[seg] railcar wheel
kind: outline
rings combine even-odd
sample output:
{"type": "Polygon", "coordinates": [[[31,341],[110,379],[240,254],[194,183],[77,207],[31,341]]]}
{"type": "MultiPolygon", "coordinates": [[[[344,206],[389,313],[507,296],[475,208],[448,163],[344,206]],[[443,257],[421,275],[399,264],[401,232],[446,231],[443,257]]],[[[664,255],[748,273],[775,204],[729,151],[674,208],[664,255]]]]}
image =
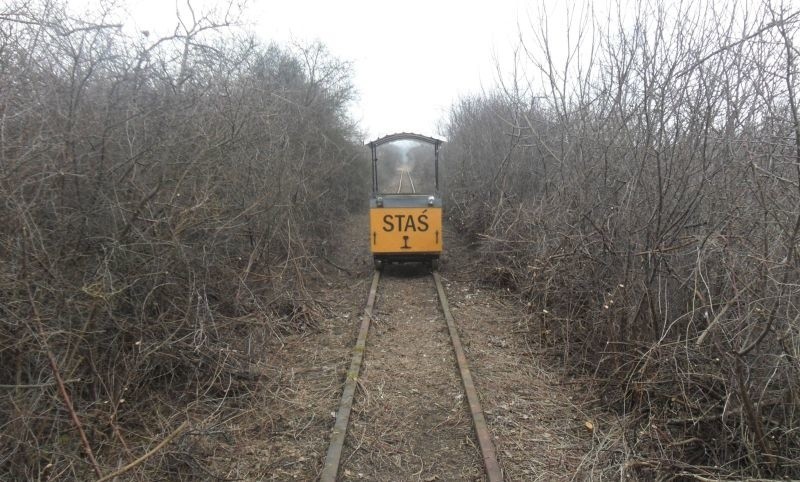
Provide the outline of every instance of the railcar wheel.
{"type": "Polygon", "coordinates": [[[438,271],[439,267],[439,260],[438,258],[434,258],[430,260],[430,267],[432,271],[438,271]]]}
{"type": "Polygon", "coordinates": [[[376,258],[374,258],[374,268],[379,271],[382,271],[384,267],[385,264],[383,260],[376,258]]]}

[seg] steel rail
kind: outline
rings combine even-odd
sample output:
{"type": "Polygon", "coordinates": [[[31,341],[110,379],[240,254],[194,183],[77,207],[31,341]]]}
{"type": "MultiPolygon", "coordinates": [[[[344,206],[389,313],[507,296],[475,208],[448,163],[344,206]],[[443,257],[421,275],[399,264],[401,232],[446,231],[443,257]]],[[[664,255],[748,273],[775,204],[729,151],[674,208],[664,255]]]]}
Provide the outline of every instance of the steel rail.
{"type": "Polygon", "coordinates": [[[410,184],[412,194],[416,193],[414,185],[413,180],[408,169],[400,169],[400,180],[397,192],[399,195],[402,191],[403,181],[403,174],[405,174],[410,184]]]}
{"type": "Polygon", "coordinates": [[[503,480],[502,472],[497,459],[496,452],[480,403],[479,397],[473,381],[454,320],[450,312],[447,300],[438,271],[433,271],[433,276],[441,305],[444,313],[458,365],[461,377],[479,444],[487,477],[490,482],[499,482],[503,480]]]}
{"type": "Polygon", "coordinates": [[[362,319],[355,348],[354,349],[351,364],[347,374],[340,404],[336,417],[323,469],[320,476],[320,482],[335,482],[337,475],[356,387],[362,363],[375,300],[381,272],[375,269],[366,307],[362,319]]]}
{"type": "MultiPolygon", "coordinates": [[[[339,408],[331,435],[330,443],[320,477],[320,482],[336,482],[348,424],[358,378],[362,364],[381,271],[375,270],[366,306],[360,327],[350,367],[348,371],[339,408]]],[[[481,407],[479,397],[471,375],[456,326],[450,310],[439,273],[434,270],[433,276],[441,306],[444,314],[473,422],[481,453],[486,474],[489,482],[501,482],[503,478],[490,432],[481,407]]]]}

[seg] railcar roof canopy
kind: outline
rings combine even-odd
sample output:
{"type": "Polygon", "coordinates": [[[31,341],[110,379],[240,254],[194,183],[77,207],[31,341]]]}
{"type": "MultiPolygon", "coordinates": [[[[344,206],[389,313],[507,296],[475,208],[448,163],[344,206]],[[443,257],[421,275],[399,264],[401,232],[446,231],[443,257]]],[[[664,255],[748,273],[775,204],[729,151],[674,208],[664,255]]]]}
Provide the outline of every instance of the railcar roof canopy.
{"type": "Polygon", "coordinates": [[[401,140],[411,140],[418,141],[434,145],[435,146],[441,145],[444,141],[436,138],[430,137],[414,133],[404,132],[402,133],[397,133],[388,135],[369,142],[366,144],[373,148],[388,143],[401,140]]]}

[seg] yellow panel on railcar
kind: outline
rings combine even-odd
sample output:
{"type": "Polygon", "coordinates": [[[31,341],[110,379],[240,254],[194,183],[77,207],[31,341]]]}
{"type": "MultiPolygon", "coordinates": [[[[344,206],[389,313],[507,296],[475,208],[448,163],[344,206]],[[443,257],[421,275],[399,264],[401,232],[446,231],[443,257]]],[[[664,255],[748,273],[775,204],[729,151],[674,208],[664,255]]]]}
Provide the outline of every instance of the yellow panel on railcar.
{"type": "Polygon", "coordinates": [[[370,244],[373,255],[377,254],[402,256],[407,254],[426,255],[439,255],[442,250],[442,211],[441,207],[419,208],[412,208],[374,208],[370,210],[370,225],[371,235],[370,244]]]}
{"type": "Polygon", "coordinates": [[[383,137],[369,143],[372,153],[372,194],[370,200],[370,246],[376,267],[380,268],[386,262],[397,262],[416,261],[429,262],[435,268],[443,249],[442,200],[439,192],[438,157],[441,140],[411,133],[401,133],[383,137]],[[378,147],[395,142],[406,143],[404,147],[390,149],[386,147],[379,160],[378,147]],[[433,157],[425,155],[424,145],[433,146],[433,157]]]}

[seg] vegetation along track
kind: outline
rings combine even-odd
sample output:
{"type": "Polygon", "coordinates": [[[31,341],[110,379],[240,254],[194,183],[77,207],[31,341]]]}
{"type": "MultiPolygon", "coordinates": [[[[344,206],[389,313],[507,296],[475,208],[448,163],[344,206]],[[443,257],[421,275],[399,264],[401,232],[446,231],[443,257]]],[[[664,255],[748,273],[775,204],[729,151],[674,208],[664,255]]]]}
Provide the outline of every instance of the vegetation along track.
{"type": "MultiPolygon", "coordinates": [[[[329,446],[320,479],[323,482],[335,481],[339,472],[351,411],[366,350],[366,341],[370,328],[381,275],[381,271],[375,269],[366,307],[362,319],[350,367],[347,373],[339,409],[336,415],[329,446]]],[[[433,270],[432,274],[441,310],[444,315],[466,398],[485,471],[486,479],[490,481],[502,481],[502,475],[490,433],[480,405],[478,394],[473,381],[455,323],[451,314],[439,273],[433,270]]]]}

